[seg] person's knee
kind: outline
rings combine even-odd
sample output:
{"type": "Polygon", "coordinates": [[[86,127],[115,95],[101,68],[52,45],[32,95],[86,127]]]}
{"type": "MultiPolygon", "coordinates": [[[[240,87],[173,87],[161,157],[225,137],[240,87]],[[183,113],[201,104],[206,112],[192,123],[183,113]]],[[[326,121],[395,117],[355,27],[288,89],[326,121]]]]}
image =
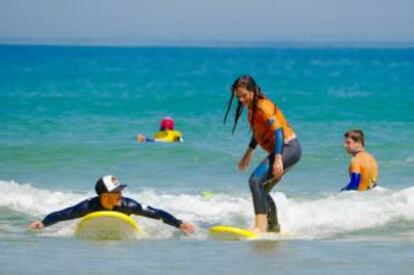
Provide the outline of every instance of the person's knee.
{"type": "Polygon", "coordinates": [[[266,193],[270,193],[271,189],[282,179],[280,178],[272,178],[268,180],[264,185],[264,189],[266,193]]]}
{"type": "Polygon", "coordinates": [[[267,214],[268,212],[267,194],[265,193],[263,183],[258,179],[252,176],[249,180],[249,185],[252,195],[255,212],[255,214],[267,214]]]}
{"type": "Polygon", "coordinates": [[[261,182],[260,184],[259,178],[252,176],[251,178],[250,176],[249,182],[249,186],[252,193],[257,192],[260,188],[261,182]]]}

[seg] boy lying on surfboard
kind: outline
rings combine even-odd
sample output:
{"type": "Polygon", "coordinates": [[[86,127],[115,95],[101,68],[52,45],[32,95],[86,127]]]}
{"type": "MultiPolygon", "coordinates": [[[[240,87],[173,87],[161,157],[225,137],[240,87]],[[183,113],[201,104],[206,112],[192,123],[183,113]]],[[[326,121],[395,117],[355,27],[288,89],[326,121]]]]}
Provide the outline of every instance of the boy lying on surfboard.
{"type": "Polygon", "coordinates": [[[95,186],[95,190],[98,196],[84,200],[76,205],[49,214],[41,221],[35,221],[28,227],[32,229],[41,229],[61,221],[69,220],[79,218],[96,211],[117,211],[129,215],[133,214],[143,216],[154,219],[160,219],[166,224],[179,228],[184,234],[190,234],[194,232],[195,228],[192,224],[184,222],[176,218],[168,212],[148,206],[143,205],[136,201],[130,198],[122,197],[122,191],[127,185],[121,184],[113,175],[107,175],[98,180],[95,186]]]}

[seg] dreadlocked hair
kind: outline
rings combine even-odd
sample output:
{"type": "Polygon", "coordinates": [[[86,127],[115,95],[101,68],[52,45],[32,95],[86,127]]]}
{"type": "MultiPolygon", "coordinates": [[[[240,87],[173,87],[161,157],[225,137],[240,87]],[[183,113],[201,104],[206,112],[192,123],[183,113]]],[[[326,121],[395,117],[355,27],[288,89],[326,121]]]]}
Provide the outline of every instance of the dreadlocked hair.
{"type": "MultiPolygon", "coordinates": [[[[257,85],[255,80],[249,75],[244,75],[237,78],[233,83],[230,89],[231,94],[229,100],[227,104],[227,109],[224,117],[223,124],[225,124],[233,102],[235,91],[239,88],[244,88],[249,91],[254,93],[252,103],[253,107],[251,119],[251,129],[254,135],[254,116],[257,108],[256,104],[258,99],[264,98],[261,88],[257,85]]],[[[238,121],[244,109],[244,105],[238,100],[238,103],[235,112],[234,120],[232,130],[232,134],[234,134],[238,121]]]]}

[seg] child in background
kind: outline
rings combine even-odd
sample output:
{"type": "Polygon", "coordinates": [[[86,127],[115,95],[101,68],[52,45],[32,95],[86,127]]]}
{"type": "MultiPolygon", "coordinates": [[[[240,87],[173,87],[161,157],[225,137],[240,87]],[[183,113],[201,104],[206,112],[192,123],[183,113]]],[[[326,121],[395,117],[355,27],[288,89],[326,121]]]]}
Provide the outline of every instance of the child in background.
{"type": "Polygon", "coordinates": [[[136,139],[137,143],[148,142],[183,142],[182,133],[174,129],[174,121],[170,116],[169,118],[168,116],[163,118],[160,122],[160,130],[154,134],[152,138],[150,138],[146,136],[141,134],[137,134],[136,139]]]}

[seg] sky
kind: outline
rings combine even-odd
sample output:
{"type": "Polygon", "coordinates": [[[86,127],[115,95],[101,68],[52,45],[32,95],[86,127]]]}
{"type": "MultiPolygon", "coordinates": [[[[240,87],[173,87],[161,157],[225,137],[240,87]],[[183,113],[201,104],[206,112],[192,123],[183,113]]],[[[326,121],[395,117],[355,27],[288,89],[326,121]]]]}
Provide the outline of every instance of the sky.
{"type": "Polygon", "coordinates": [[[0,0],[0,42],[26,42],[87,43],[139,44],[154,43],[205,43],[212,42],[225,43],[296,42],[414,42],[414,0],[408,0],[243,0],[70,0],[0,0]]]}

